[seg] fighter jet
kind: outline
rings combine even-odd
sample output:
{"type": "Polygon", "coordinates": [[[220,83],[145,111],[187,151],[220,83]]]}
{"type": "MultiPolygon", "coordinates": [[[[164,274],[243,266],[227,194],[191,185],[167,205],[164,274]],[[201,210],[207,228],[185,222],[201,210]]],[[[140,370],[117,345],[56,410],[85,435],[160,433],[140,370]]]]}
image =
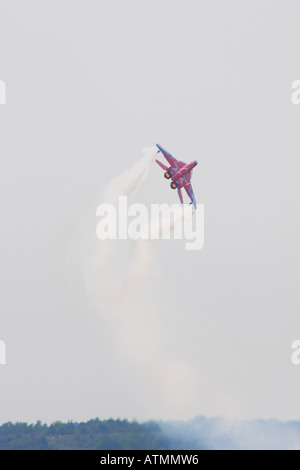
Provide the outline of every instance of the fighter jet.
{"type": "Polygon", "coordinates": [[[176,159],[168,152],[162,148],[159,144],[156,144],[158,150],[157,154],[161,152],[168,162],[170,166],[168,167],[158,160],[156,158],[156,161],[161,168],[165,170],[164,177],[171,180],[170,187],[177,190],[180,201],[183,205],[183,197],[181,191],[182,188],[184,188],[190,199],[195,208],[197,208],[196,201],[194,195],[193,189],[191,183],[191,178],[193,169],[199,162],[195,161],[188,163],[183,162],[176,159]]]}

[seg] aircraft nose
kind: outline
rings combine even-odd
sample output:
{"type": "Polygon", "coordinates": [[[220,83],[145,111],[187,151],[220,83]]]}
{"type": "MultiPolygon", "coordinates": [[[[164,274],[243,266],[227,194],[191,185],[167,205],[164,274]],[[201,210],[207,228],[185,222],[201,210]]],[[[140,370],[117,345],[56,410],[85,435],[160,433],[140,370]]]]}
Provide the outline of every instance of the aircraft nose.
{"type": "Polygon", "coordinates": [[[195,166],[198,164],[198,161],[195,160],[194,162],[195,166]]]}

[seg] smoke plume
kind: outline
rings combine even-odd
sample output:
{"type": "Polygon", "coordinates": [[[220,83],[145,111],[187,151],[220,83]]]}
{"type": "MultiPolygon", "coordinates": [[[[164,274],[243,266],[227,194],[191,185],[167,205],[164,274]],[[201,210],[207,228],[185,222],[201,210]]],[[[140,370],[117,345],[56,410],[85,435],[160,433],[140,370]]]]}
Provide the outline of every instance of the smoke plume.
{"type": "MultiPolygon", "coordinates": [[[[165,306],[159,300],[153,290],[153,281],[160,271],[158,261],[155,255],[158,240],[144,239],[132,240],[107,240],[99,240],[98,249],[93,261],[94,287],[100,312],[104,319],[106,327],[111,331],[120,354],[120,361],[125,364],[138,375],[141,369],[144,382],[149,385],[149,392],[159,396],[163,407],[166,411],[166,417],[176,413],[177,416],[184,416],[186,407],[192,404],[196,398],[194,394],[194,374],[192,369],[179,358],[174,357],[174,353],[169,350],[162,320],[165,306]]],[[[156,147],[144,149],[143,156],[131,168],[113,179],[107,188],[102,198],[102,202],[112,204],[118,209],[119,196],[130,196],[142,185],[149,172],[156,155],[156,147]]],[[[184,210],[179,205],[171,222],[155,220],[151,224],[159,224],[159,232],[164,234],[173,229],[182,218],[191,216],[191,208],[184,210]]]]}

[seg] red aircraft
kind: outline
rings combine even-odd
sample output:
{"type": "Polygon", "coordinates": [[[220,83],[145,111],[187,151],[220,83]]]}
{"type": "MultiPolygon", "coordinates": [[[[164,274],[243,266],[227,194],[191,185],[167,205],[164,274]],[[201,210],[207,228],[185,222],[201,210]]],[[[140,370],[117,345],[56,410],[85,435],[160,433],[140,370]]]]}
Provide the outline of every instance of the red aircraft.
{"type": "Polygon", "coordinates": [[[195,161],[187,163],[177,160],[169,153],[165,150],[158,144],[155,145],[159,148],[158,153],[162,153],[170,165],[169,167],[166,166],[158,160],[155,160],[161,168],[165,170],[164,177],[167,179],[171,179],[172,181],[170,185],[172,189],[177,189],[179,198],[181,203],[183,204],[183,199],[181,189],[184,188],[188,195],[191,200],[191,205],[192,203],[196,209],[197,207],[196,202],[193,191],[191,183],[192,170],[199,162],[195,161]]]}

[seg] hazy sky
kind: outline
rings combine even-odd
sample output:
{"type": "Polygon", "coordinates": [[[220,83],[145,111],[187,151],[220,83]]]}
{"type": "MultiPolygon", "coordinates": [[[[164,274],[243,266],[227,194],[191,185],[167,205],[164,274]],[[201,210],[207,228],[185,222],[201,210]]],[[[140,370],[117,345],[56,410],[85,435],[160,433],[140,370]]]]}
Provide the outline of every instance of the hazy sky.
{"type": "MultiPolygon", "coordinates": [[[[7,345],[7,364],[0,367],[0,421],[108,418],[190,418],[198,415],[255,418],[299,419],[300,366],[291,364],[291,343],[300,337],[300,261],[299,234],[300,174],[299,141],[300,107],[291,103],[291,83],[300,77],[299,54],[299,1],[177,0],[82,0],[0,1],[0,77],[7,85],[7,104],[0,106],[0,211],[1,215],[0,272],[0,337],[7,345]],[[146,278],[125,283],[121,271],[132,264],[139,252],[134,244],[125,241],[114,244],[107,276],[98,268],[99,242],[96,237],[96,209],[111,178],[131,167],[142,156],[141,150],[158,142],[183,161],[199,160],[192,179],[197,202],[205,205],[205,246],[200,252],[185,251],[183,241],[163,241],[152,249],[146,278]],[[112,304],[106,293],[106,280],[118,297],[112,304]]],[[[169,188],[157,164],[131,201],[138,202],[177,202],[177,196],[169,188]]]]}

